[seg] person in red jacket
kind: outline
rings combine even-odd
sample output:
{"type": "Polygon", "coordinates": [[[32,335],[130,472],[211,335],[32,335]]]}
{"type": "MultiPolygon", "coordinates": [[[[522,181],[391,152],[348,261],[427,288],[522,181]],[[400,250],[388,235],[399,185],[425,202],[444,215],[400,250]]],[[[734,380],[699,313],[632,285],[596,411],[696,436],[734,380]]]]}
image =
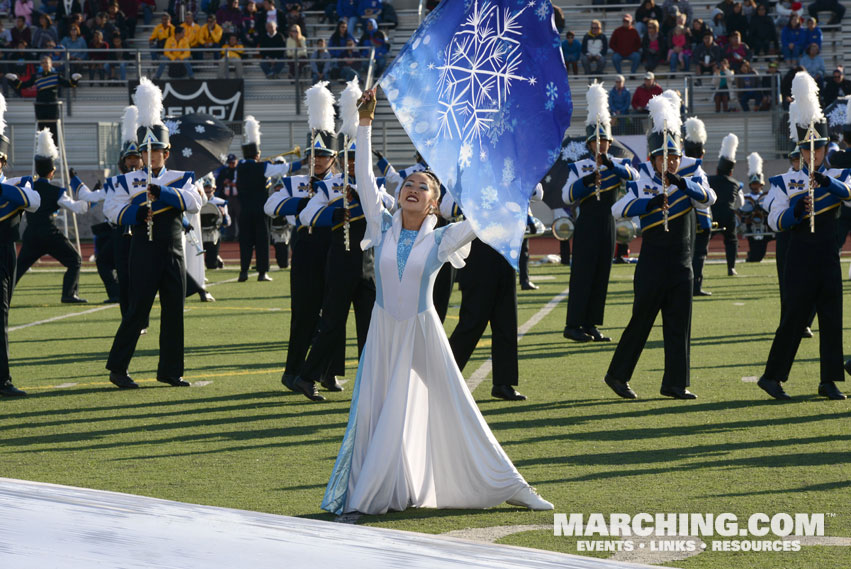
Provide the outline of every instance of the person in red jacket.
{"type": "Polygon", "coordinates": [[[648,71],[644,76],[644,80],[643,84],[637,87],[633,95],[631,104],[635,112],[647,112],[647,104],[653,97],[662,93],[662,89],[655,80],[655,76],[653,72],[648,71]]]}
{"type": "Polygon", "coordinates": [[[642,40],[636,29],[633,26],[633,19],[631,15],[625,13],[623,16],[622,25],[614,30],[609,41],[609,47],[612,51],[612,62],[618,74],[622,73],[621,66],[621,62],[626,59],[631,62],[631,68],[630,73],[635,74],[640,64],[641,60],[642,40]]]}

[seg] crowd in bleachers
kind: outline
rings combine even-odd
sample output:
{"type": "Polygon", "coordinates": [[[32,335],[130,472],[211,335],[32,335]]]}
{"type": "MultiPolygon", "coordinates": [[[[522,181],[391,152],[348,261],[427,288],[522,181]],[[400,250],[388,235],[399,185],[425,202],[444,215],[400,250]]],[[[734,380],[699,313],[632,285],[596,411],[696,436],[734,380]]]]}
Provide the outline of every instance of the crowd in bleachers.
{"type": "MultiPolygon", "coordinates": [[[[817,0],[806,6],[797,1],[784,0],[774,3],[767,0],[723,0],[713,7],[708,20],[696,17],[689,0],[665,0],[661,6],[654,0],[644,0],[633,13],[623,13],[620,27],[606,31],[602,19],[594,19],[587,30],[567,28],[562,11],[556,8],[556,26],[565,33],[562,48],[568,73],[601,76],[611,67],[620,77],[609,96],[621,102],[621,112],[644,112],[645,83],[654,81],[657,73],[681,73],[707,77],[699,81],[711,88],[716,111],[757,111],[770,109],[772,105],[772,90],[778,82],[777,74],[786,74],[780,83],[785,107],[788,103],[790,93],[782,88],[786,82],[791,89],[791,78],[799,69],[805,69],[817,80],[827,105],[838,96],[851,94],[844,84],[844,72],[841,66],[830,73],[821,53],[824,36],[817,17],[830,14],[829,25],[840,24],[846,10],[838,0],[817,0]],[[643,76],[645,82],[630,97],[623,75],[633,79],[643,76]]],[[[594,4],[606,5],[605,0],[594,0],[594,4]]]]}

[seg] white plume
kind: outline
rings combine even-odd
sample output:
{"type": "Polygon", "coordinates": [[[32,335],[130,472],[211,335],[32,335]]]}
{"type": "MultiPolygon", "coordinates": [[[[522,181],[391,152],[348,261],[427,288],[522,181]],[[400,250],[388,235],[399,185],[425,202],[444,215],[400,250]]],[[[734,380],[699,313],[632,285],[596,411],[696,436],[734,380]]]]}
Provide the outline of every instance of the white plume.
{"type": "Polygon", "coordinates": [[[763,160],[761,156],[756,152],[752,152],[747,158],[748,164],[748,174],[749,176],[761,174],[763,171],[763,160]]]}
{"type": "Polygon", "coordinates": [[[652,120],[652,131],[660,133],[664,131],[666,122],[668,131],[678,133],[681,131],[682,123],[678,110],[675,110],[669,98],[662,95],[656,95],[648,103],[647,107],[650,113],[652,120]]]}
{"type": "Polygon", "coordinates": [[[320,81],[305,91],[305,99],[308,112],[308,122],[309,128],[330,133],[335,132],[334,119],[334,97],[327,87],[329,81],[320,81]]]}
{"type": "Polygon", "coordinates": [[[700,119],[696,117],[690,117],[684,122],[685,132],[685,140],[692,142],[697,142],[705,145],[707,138],[707,134],[704,122],[700,119]]]}
{"type": "Polygon", "coordinates": [[[736,162],[736,154],[739,142],[738,138],[734,133],[729,133],[723,138],[719,155],[719,158],[725,158],[733,162],[736,162]]]}
{"type": "Polygon", "coordinates": [[[662,95],[670,100],[676,112],[679,113],[682,106],[682,100],[680,94],[676,91],[672,89],[668,89],[664,91],[663,90],[662,95]]]}
{"type": "Polygon", "coordinates": [[[139,110],[134,104],[129,106],[125,107],[122,119],[121,130],[122,142],[135,142],[139,110]]]}
{"type": "Polygon", "coordinates": [[[794,115],[791,112],[790,106],[790,122],[803,128],[808,128],[811,123],[823,122],[825,118],[818,99],[819,88],[813,78],[805,71],[799,71],[793,79],[791,92],[795,102],[797,102],[794,115]]]}
{"type": "Polygon", "coordinates": [[[611,121],[608,99],[608,94],[604,88],[602,83],[595,81],[589,87],[586,93],[587,109],[586,126],[596,126],[598,120],[601,125],[608,125],[611,121]]]}
{"type": "Polygon", "coordinates": [[[161,90],[146,77],[142,77],[140,83],[137,87],[135,93],[135,101],[139,114],[138,121],[140,126],[149,127],[162,123],[161,119],[163,110],[162,98],[163,96],[161,90]]]}
{"type": "Polygon", "coordinates": [[[4,135],[6,127],[5,115],[7,108],[6,100],[1,93],[0,95],[0,135],[4,135]]]}
{"type": "Polygon", "coordinates": [[[253,115],[246,115],[244,123],[244,144],[255,144],[259,146],[261,134],[260,129],[260,124],[253,115]]]}
{"type": "Polygon", "coordinates": [[[797,141],[797,131],[795,123],[792,117],[796,115],[798,106],[797,102],[793,100],[789,106],[789,115],[790,119],[789,123],[790,135],[790,139],[793,141],[797,141]]]}
{"type": "Polygon", "coordinates": [[[340,106],[340,112],[342,123],[341,128],[341,132],[351,140],[355,139],[357,135],[357,129],[359,118],[357,107],[357,100],[362,96],[362,91],[358,84],[358,78],[356,77],[348,82],[345,88],[341,94],[339,102],[340,106]]]}
{"type": "MultiPolygon", "coordinates": [[[[849,97],[846,108],[845,124],[851,124],[851,97],[849,97]]],[[[5,103],[2,104],[4,105],[0,108],[5,109],[5,103]]],[[[0,122],[0,125],[4,123],[0,122]]],[[[2,131],[0,131],[0,134],[2,134],[2,131]]],[[[0,126],[1,129],[3,126],[0,126]]]]}
{"type": "Polygon", "coordinates": [[[36,156],[47,157],[57,159],[59,156],[58,150],[54,142],[51,131],[47,128],[38,131],[37,137],[36,150],[36,156]]]}

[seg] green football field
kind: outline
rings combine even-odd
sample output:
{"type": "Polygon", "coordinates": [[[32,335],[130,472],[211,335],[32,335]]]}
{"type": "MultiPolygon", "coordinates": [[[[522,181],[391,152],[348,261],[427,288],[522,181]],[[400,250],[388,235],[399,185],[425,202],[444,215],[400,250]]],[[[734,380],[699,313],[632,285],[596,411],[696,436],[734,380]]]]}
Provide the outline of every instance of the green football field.
{"type": "MultiPolygon", "coordinates": [[[[748,379],[760,376],[779,317],[775,264],[740,265],[738,278],[727,277],[723,264],[707,265],[705,287],[715,295],[693,302],[691,389],[700,396],[696,401],[676,401],[658,396],[663,362],[661,323],[658,319],[631,383],[641,399],[619,400],[601,381],[616,344],[575,344],[561,338],[566,302],[550,303],[566,292],[569,270],[559,265],[534,266],[533,275],[541,290],[519,293],[519,324],[526,331],[520,342],[520,391],[529,396],[527,402],[511,403],[492,399],[487,379],[473,393],[493,432],[522,474],[562,513],[734,513],[742,520],[754,513],[826,513],[825,535],[851,538],[849,499],[851,488],[851,401],[835,402],[818,397],[818,337],[803,340],[786,390],[794,397],[789,403],[771,400],[748,379]]],[[[172,388],[155,382],[159,308],[155,305],[150,331],[140,339],[131,372],[142,389],[122,392],[110,385],[103,365],[119,320],[118,307],[96,304],[106,296],[95,272],[83,273],[80,294],[94,303],[81,306],[59,305],[61,272],[43,269],[25,276],[16,290],[9,324],[14,382],[31,396],[0,400],[0,476],[131,493],[179,501],[331,520],[319,507],[346,423],[357,356],[351,321],[347,352],[347,390],[317,404],[283,389],[280,379],[289,321],[288,273],[273,272],[274,282],[237,284],[235,269],[208,273],[216,303],[186,303],[186,377],[192,388],[172,388]]],[[[577,538],[553,536],[553,513],[504,506],[484,511],[416,510],[359,518],[355,523],[430,533],[498,526],[542,526],[504,536],[498,543],[576,553],[577,538]]],[[[848,566],[850,547],[806,544],[799,553],[726,553],[709,551],[668,565],[687,568],[799,568],[848,566]]],[[[618,340],[631,312],[633,266],[615,265],[612,272],[604,330],[618,340]]],[[[464,374],[469,378],[489,357],[490,338],[486,335],[464,374]]],[[[460,294],[456,289],[446,326],[449,332],[456,323],[460,294]]]]}

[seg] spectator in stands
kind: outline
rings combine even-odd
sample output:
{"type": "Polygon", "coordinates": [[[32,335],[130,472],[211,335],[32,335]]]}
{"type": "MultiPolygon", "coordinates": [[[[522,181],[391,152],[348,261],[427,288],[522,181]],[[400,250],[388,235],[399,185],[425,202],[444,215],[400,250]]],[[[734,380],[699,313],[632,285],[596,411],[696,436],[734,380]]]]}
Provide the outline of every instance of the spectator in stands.
{"type": "Polygon", "coordinates": [[[237,32],[242,22],[243,14],[239,7],[239,0],[229,0],[223,3],[216,13],[216,22],[222,27],[223,33],[229,34],[237,32]]]}
{"type": "Polygon", "coordinates": [[[118,31],[121,35],[123,39],[128,37],[128,29],[127,16],[121,11],[117,1],[113,0],[106,5],[106,13],[107,23],[112,26],[114,30],[118,31]]]}
{"type": "Polygon", "coordinates": [[[816,18],[812,17],[808,17],[806,20],[806,28],[803,29],[800,45],[800,53],[804,54],[812,43],[816,43],[821,51],[823,37],[822,30],[818,27],[816,18]]]}
{"type": "Polygon", "coordinates": [[[716,8],[721,10],[725,14],[725,18],[729,17],[729,15],[733,13],[733,9],[736,2],[735,0],[722,0],[717,5],[716,3],[716,8]]]}
{"type": "Polygon", "coordinates": [[[312,56],[310,66],[312,79],[312,83],[329,80],[333,66],[332,57],[326,46],[326,41],[321,38],[317,40],[317,47],[312,56]]]}
{"type": "Polygon", "coordinates": [[[630,73],[635,74],[641,61],[641,56],[642,40],[635,28],[633,26],[632,15],[625,13],[622,19],[622,25],[614,30],[609,41],[609,47],[612,51],[612,62],[615,69],[618,74],[622,73],[621,64],[622,60],[628,60],[632,63],[630,73]]]}
{"type": "Polygon", "coordinates": [[[801,54],[801,43],[803,35],[803,30],[801,27],[799,18],[793,14],[789,19],[788,24],[781,30],[781,51],[783,59],[795,65],[801,54]]]}
{"type": "MultiPolygon", "coordinates": [[[[80,13],[82,12],[82,4],[80,0],[72,0],[66,3],[66,0],[58,0],[54,21],[58,23],[69,17],[71,14],[80,13]]],[[[60,29],[60,37],[64,37],[62,32],[60,29]]]]}
{"type": "MultiPolygon", "coordinates": [[[[39,11],[42,13],[45,13],[51,16],[51,18],[55,20],[56,11],[58,6],[58,0],[43,0],[39,11]]],[[[10,4],[10,0],[3,0],[6,6],[5,12],[7,13],[9,12],[8,5],[10,4]]]]}
{"type": "Polygon", "coordinates": [[[724,18],[724,13],[720,9],[715,8],[712,13],[712,20],[707,26],[711,31],[717,44],[723,48],[727,42],[727,30],[724,18]]]}
{"type": "Polygon", "coordinates": [[[715,66],[713,74],[713,87],[715,88],[714,99],[716,112],[729,111],[730,94],[733,87],[734,77],[734,73],[730,68],[729,62],[726,58],[721,60],[720,65],[715,66]]]}
{"type": "Polygon", "coordinates": [[[150,25],[153,18],[153,14],[156,9],[156,4],[155,0],[139,0],[138,4],[142,11],[143,17],[143,22],[145,26],[150,25]]]}
{"type": "Polygon", "coordinates": [[[263,0],[262,7],[259,11],[260,12],[257,21],[257,26],[262,29],[266,29],[266,24],[270,22],[274,23],[276,30],[285,31],[286,21],[286,15],[276,7],[275,0],[263,0]]]}
{"type": "Polygon", "coordinates": [[[344,82],[348,82],[356,78],[360,79],[360,73],[364,70],[366,65],[362,59],[362,53],[358,49],[353,39],[349,39],[347,43],[346,48],[343,52],[336,65],[339,79],[344,82]]]}
{"type": "Polygon", "coordinates": [[[0,19],[0,47],[12,47],[12,40],[11,33],[5,27],[3,23],[2,19],[0,19]]]}
{"type": "MultiPolygon", "coordinates": [[[[163,53],[165,58],[170,61],[170,71],[169,76],[181,76],[181,67],[190,79],[194,77],[194,73],[191,63],[191,52],[189,47],[189,43],[182,26],[175,26],[174,35],[166,40],[163,53]]],[[[168,63],[164,60],[159,66],[156,73],[155,78],[159,80],[168,63]]]]}
{"type": "MultiPolygon", "coordinates": [[[[216,51],[212,52],[213,59],[219,59],[219,53],[218,49],[222,44],[223,31],[222,27],[217,23],[216,15],[210,14],[207,18],[205,25],[201,27],[198,37],[200,47],[207,49],[215,49],[216,51]]],[[[206,53],[202,53],[202,57],[199,59],[204,59],[206,53]]]]}
{"type": "Polygon", "coordinates": [[[746,36],[754,56],[762,54],[776,54],[778,51],[778,44],[777,31],[773,21],[767,14],[767,8],[763,3],[757,6],[755,14],[750,18],[748,34],[746,36]]]}
{"type": "Polygon", "coordinates": [[[352,35],[356,34],[359,21],[357,9],[357,0],[337,0],[337,12],[338,18],[346,20],[348,29],[352,35]]]}
{"type": "Polygon", "coordinates": [[[815,79],[820,88],[823,86],[823,82],[826,74],[826,68],[824,60],[820,53],[819,45],[813,42],[799,60],[800,65],[815,79]]]}
{"type": "Polygon", "coordinates": [[[12,43],[17,46],[23,41],[28,47],[32,45],[32,36],[30,28],[26,24],[24,17],[17,17],[15,25],[11,30],[11,35],[12,43]]]}
{"type": "Polygon", "coordinates": [[[138,13],[141,6],[141,3],[135,0],[117,0],[118,7],[124,18],[125,24],[125,34],[124,39],[136,37],[136,28],[138,17],[138,13]]]}
{"type": "Polygon", "coordinates": [[[609,92],[609,107],[612,115],[616,116],[629,114],[631,103],[631,93],[625,86],[625,79],[623,75],[618,75],[615,79],[614,86],[609,92]]]}
{"type": "Polygon", "coordinates": [[[77,26],[80,30],[81,36],[85,37],[88,32],[88,29],[83,20],[83,15],[80,13],[73,13],[57,24],[57,29],[60,40],[70,34],[70,27],[77,26]]]}
{"type": "MultiPolygon", "coordinates": [[[[844,68],[839,66],[833,71],[831,80],[826,82],[822,94],[825,107],[834,102],[837,98],[842,97],[847,95],[851,95],[851,80],[844,77],[844,68]]],[[[790,83],[790,92],[791,90],[791,81],[790,83]]]]}
{"type": "Polygon", "coordinates": [[[194,13],[187,11],[184,17],[183,25],[185,36],[189,44],[192,59],[197,60],[202,59],[203,57],[202,53],[196,50],[201,46],[201,27],[195,20],[194,13]]]}
{"type": "Polygon", "coordinates": [[[827,25],[834,25],[839,24],[844,16],[846,9],[839,0],[815,0],[807,8],[809,14],[813,17],[817,17],[819,12],[825,11],[827,12],[831,12],[832,15],[827,25]]]}
{"type": "Polygon", "coordinates": [[[797,73],[805,70],[800,65],[790,66],[787,72],[782,78],[780,88],[784,109],[788,109],[789,104],[792,100],[791,93],[791,88],[794,77],[797,73]]]}
{"type": "Polygon", "coordinates": [[[343,55],[343,48],[346,47],[348,40],[354,41],[354,37],[348,32],[348,24],[345,19],[341,19],[337,23],[334,33],[329,37],[328,46],[330,48],[331,56],[337,58],[343,55]]]}
{"type": "Polygon", "coordinates": [[[777,15],[775,19],[775,23],[778,27],[783,28],[787,26],[792,15],[802,18],[803,16],[803,6],[801,2],[796,0],[782,0],[777,3],[776,8],[777,15]]]}
{"type": "Polygon", "coordinates": [[[387,58],[390,47],[390,43],[383,31],[378,28],[378,22],[374,19],[368,19],[364,25],[364,32],[357,45],[364,48],[362,53],[363,57],[369,57],[369,52],[368,48],[373,47],[375,60],[374,71],[375,77],[380,76],[387,64],[387,58]]]}
{"type": "Polygon", "coordinates": [[[744,60],[741,64],[736,79],[736,89],[741,109],[745,112],[750,111],[750,101],[754,101],[756,110],[760,110],[763,99],[762,93],[760,89],[761,85],[761,81],[756,71],[752,69],[749,60],[744,60]]]}
{"type": "Polygon", "coordinates": [[[243,66],[242,59],[244,58],[245,48],[239,41],[237,33],[230,33],[227,38],[227,42],[221,47],[221,58],[218,65],[218,79],[229,78],[230,71],[230,67],[233,66],[236,79],[243,78],[243,66]]]}
{"type": "Polygon", "coordinates": [[[740,33],[740,38],[746,38],[748,31],[748,19],[744,14],[742,4],[738,2],[734,2],[731,14],[725,14],[725,23],[727,30],[728,37],[733,33],[737,31],[740,33]]]}
{"type": "Polygon", "coordinates": [[[691,51],[691,47],[687,33],[687,29],[681,25],[677,25],[672,31],[668,43],[669,47],[668,54],[668,62],[670,66],[670,71],[673,73],[677,72],[679,68],[686,73],[689,69],[691,51]]]}
{"type": "Polygon", "coordinates": [[[111,48],[108,53],[105,71],[110,79],[125,81],[126,77],[127,64],[135,59],[134,53],[130,50],[126,49],[124,42],[120,34],[116,33],[112,36],[111,48]]]}
{"type": "Polygon", "coordinates": [[[284,29],[289,37],[289,30],[294,26],[299,26],[299,28],[302,32],[307,29],[305,18],[302,12],[301,4],[297,3],[291,3],[286,5],[285,21],[285,25],[284,29]]]}
{"type": "Polygon", "coordinates": [[[52,62],[55,61],[59,63],[52,64],[52,68],[56,70],[60,75],[64,75],[64,67],[63,63],[65,60],[65,55],[66,51],[64,47],[58,46],[51,40],[47,40],[44,45],[43,49],[52,50],[50,52],[42,54],[42,56],[49,56],[52,62]]]}
{"type": "Polygon", "coordinates": [[[689,28],[689,39],[692,53],[698,45],[702,43],[704,33],[708,30],[704,23],[703,19],[699,18],[695,18],[689,28]]]}
{"type": "Polygon", "coordinates": [[[306,66],[306,62],[308,55],[306,39],[298,25],[294,25],[290,27],[286,40],[287,54],[290,77],[294,78],[297,74],[301,76],[301,70],[306,66]]]}
{"type": "Polygon", "coordinates": [[[32,14],[34,10],[33,0],[15,0],[14,7],[14,12],[16,17],[23,17],[28,26],[32,24],[32,14]]]}
{"type": "Polygon", "coordinates": [[[664,18],[664,13],[662,9],[655,4],[655,0],[645,0],[636,11],[634,20],[636,29],[642,38],[647,34],[647,23],[651,20],[655,20],[660,23],[664,18]]]}
{"type": "Polygon", "coordinates": [[[678,12],[686,14],[687,18],[687,23],[693,19],[693,11],[688,0],[665,0],[665,1],[662,7],[666,15],[670,14],[676,9],[678,12]]]}
{"type": "Polygon", "coordinates": [[[60,41],[60,45],[67,51],[69,60],[71,61],[71,72],[78,73],[81,71],[80,66],[75,62],[80,62],[87,59],[87,54],[86,50],[88,46],[85,40],[81,37],[79,27],[73,25],[69,31],[70,35],[64,38],[60,41]]]}
{"type": "Polygon", "coordinates": [[[171,17],[165,12],[161,18],[161,22],[153,30],[149,38],[149,43],[151,50],[151,59],[155,61],[162,58],[162,54],[160,50],[165,46],[166,40],[173,36],[174,32],[174,27],[171,22],[171,17]]]}
{"type": "Polygon", "coordinates": [[[599,75],[603,75],[606,64],[606,57],[608,50],[608,44],[606,36],[602,31],[602,26],[600,21],[595,19],[591,23],[589,32],[584,35],[582,42],[582,54],[580,59],[585,74],[589,75],[593,73],[599,75]]]}
{"type": "Polygon", "coordinates": [[[259,14],[257,10],[257,4],[253,1],[247,1],[244,8],[241,26],[242,43],[247,47],[253,48],[259,46],[261,31],[264,29],[258,25],[259,14]]]}
{"type": "Polygon", "coordinates": [[[38,17],[39,26],[32,29],[32,47],[38,49],[42,48],[47,40],[52,40],[55,44],[59,41],[57,31],[49,15],[42,13],[38,17]]]}
{"type": "Polygon", "coordinates": [[[735,72],[738,72],[740,66],[743,61],[751,59],[751,52],[749,46],[742,42],[740,33],[736,31],[729,36],[729,41],[724,51],[725,57],[729,61],[731,69],[735,72]]]}
{"type": "Polygon", "coordinates": [[[114,26],[109,23],[106,12],[98,12],[95,17],[89,20],[86,24],[88,31],[88,38],[90,42],[94,39],[92,34],[96,31],[100,31],[103,38],[111,37],[113,33],[118,31],[114,26]]]}
{"type": "Polygon", "coordinates": [[[671,12],[666,13],[665,18],[660,23],[660,32],[666,39],[670,37],[670,33],[677,24],[678,19],[681,17],[685,17],[685,15],[680,13],[678,9],[674,7],[671,12]]]}
{"type": "Polygon", "coordinates": [[[720,63],[722,58],[722,50],[714,41],[713,35],[711,31],[704,32],[703,43],[697,46],[693,52],[693,59],[697,65],[697,70],[699,75],[709,74],[713,73],[720,63]]]}
{"type": "Polygon", "coordinates": [[[102,32],[98,30],[93,32],[92,40],[89,44],[89,62],[89,80],[93,81],[96,74],[101,82],[103,82],[106,70],[105,68],[109,53],[109,44],[104,40],[102,32]]]}
{"type": "Polygon", "coordinates": [[[382,13],[382,0],[357,0],[357,13],[361,22],[364,22],[370,19],[374,19],[379,20],[382,13]]]}
{"type": "Polygon", "coordinates": [[[782,94],[775,91],[781,83],[782,77],[780,77],[779,66],[778,61],[770,61],[768,65],[767,73],[762,76],[762,101],[759,106],[760,110],[767,110],[771,109],[778,95],[782,98],[782,94]]]}
{"type": "Polygon", "coordinates": [[[18,75],[19,79],[29,77],[36,73],[34,64],[36,60],[35,54],[30,50],[28,45],[22,40],[14,46],[15,51],[7,54],[8,66],[7,71],[18,75]]]}
{"type": "Polygon", "coordinates": [[[648,33],[644,36],[642,46],[642,58],[647,71],[653,71],[667,57],[667,45],[665,39],[660,32],[657,20],[650,20],[647,25],[648,33]]]}
{"type": "Polygon", "coordinates": [[[259,45],[260,49],[271,49],[274,51],[261,51],[260,54],[261,61],[260,66],[267,79],[273,79],[277,78],[284,67],[284,51],[286,46],[286,42],[283,36],[278,32],[275,22],[266,22],[266,33],[261,37],[259,45]]]}
{"type": "Polygon", "coordinates": [[[662,88],[655,80],[655,76],[653,72],[649,71],[645,73],[643,83],[637,87],[632,97],[631,105],[635,112],[644,113],[648,113],[647,106],[651,98],[662,93],[662,88]]]}
{"type": "Polygon", "coordinates": [[[582,51],[581,43],[575,39],[575,34],[571,31],[566,32],[566,39],[562,42],[561,47],[565,62],[568,72],[572,67],[574,75],[578,75],[578,63],[581,57],[582,51]]]}

